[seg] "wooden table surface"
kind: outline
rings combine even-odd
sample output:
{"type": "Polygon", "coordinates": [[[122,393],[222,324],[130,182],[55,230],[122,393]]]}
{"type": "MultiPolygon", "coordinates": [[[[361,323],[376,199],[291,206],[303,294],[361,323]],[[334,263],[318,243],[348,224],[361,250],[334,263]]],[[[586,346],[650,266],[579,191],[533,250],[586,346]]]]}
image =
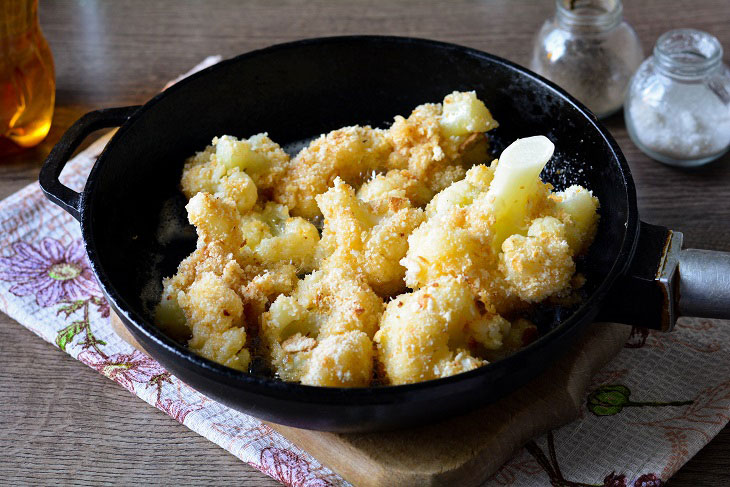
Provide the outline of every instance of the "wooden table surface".
{"type": "MultiPolygon", "coordinates": [[[[137,0],[93,1],[43,1],[40,8],[41,24],[55,57],[57,84],[56,110],[50,134],[40,146],[0,161],[0,199],[35,180],[42,161],[70,124],[91,109],[143,103],[167,82],[212,53],[227,57],[280,42],[307,37],[360,33],[417,36],[449,41],[485,50],[526,65],[534,34],[553,9],[552,1],[403,1],[312,0],[308,1],[217,1],[199,2],[137,0]]],[[[234,484],[246,486],[269,486],[277,483],[143,402],[134,398],[125,390],[46,343],[4,315],[0,314],[0,444],[2,448],[0,479],[9,484],[93,483],[136,484],[234,484]]],[[[628,139],[620,114],[606,122],[630,163],[636,181],[642,219],[683,231],[688,246],[730,251],[730,159],[729,155],[708,167],[690,172],[671,169],[646,159],[628,139]]],[[[627,2],[624,13],[639,35],[647,53],[658,35],[671,28],[692,27],[711,32],[730,50],[730,2],[726,0],[647,0],[627,2]]],[[[672,487],[730,485],[730,428],[726,428],[669,482],[672,487]]]]}

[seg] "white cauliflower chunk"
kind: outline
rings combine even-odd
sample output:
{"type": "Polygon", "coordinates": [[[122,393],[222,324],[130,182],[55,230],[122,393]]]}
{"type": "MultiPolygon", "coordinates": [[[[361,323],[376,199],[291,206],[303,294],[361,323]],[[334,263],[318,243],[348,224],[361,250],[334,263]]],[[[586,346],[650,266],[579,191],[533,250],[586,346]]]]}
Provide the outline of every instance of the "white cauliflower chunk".
{"type": "Polygon", "coordinates": [[[382,300],[360,279],[342,270],[331,269],[326,271],[315,271],[300,281],[291,296],[280,295],[261,318],[261,334],[268,350],[268,354],[278,376],[287,381],[299,381],[305,384],[348,387],[367,386],[373,377],[373,356],[371,339],[377,329],[383,306],[382,300]]]}
{"type": "Polygon", "coordinates": [[[259,211],[253,211],[241,217],[241,230],[243,234],[245,245],[252,250],[259,261],[266,265],[272,265],[278,263],[290,263],[301,271],[312,271],[315,263],[315,255],[320,239],[318,231],[312,223],[300,217],[290,217],[287,206],[269,202],[259,211]]]}
{"type": "Polygon", "coordinates": [[[181,182],[182,191],[189,200],[199,192],[206,192],[221,198],[227,198],[234,202],[241,215],[253,208],[259,197],[259,190],[269,194],[280,180],[289,164],[289,156],[263,133],[247,139],[240,140],[230,136],[215,137],[211,145],[187,160],[184,167],[181,182]]]}
{"type": "Polygon", "coordinates": [[[356,199],[354,190],[338,178],[327,192],[317,197],[317,202],[325,218],[322,241],[319,251],[322,268],[331,268],[348,269],[354,273],[363,275],[367,283],[377,292],[382,295],[393,295],[405,289],[404,277],[405,269],[399,262],[406,254],[408,247],[408,236],[423,221],[423,210],[411,207],[408,199],[395,197],[368,203],[356,199]]]}
{"type": "Polygon", "coordinates": [[[510,237],[502,244],[503,252],[500,261],[500,269],[505,275],[507,281],[520,298],[528,302],[539,302],[554,294],[558,294],[569,288],[571,278],[575,271],[575,267],[570,248],[565,237],[565,225],[553,216],[535,219],[529,228],[527,238],[517,234],[510,237]]]}
{"type": "Polygon", "coordinates": [[[415,292],[401,295],[389,302],[381,321],[381,327],[375,336],[379,360],[383,365],[387,379],[393,384],[404,384],[444,377],[485,365],[486,361],[473,354],[470,349],[476,344],[489,349],[499,348],[502,344],[502,338],[510,329],[510,323],[496,314],[489,312],[484,304],[479,302],[464,279],[445,277],[437,280],[415,292]]]}
{"type": "Polygon", "coordinates": [[[248,370],[250,355],[246,345],[246,332],[244,326],[243,304],[239,296],[227,285],[223,279],[210,272],[205,272],[196,279],[186,292],[180,290],[177,300],[188,322],[192,324],[192,337],[189,342],[190,348],[202,356],[235,369],[244,371],[248,370]]]}
{"type": "Polygon", "coordinates": [[[454,92],[444,98],[443,105],[443,111],[440,119],[440,123],[443,133],[449,136],[463,136],[471,133],[486,132],[497,127],[498,123],[492,118],[491,114],[483,102],[478,99],[474,91],[468,92],[454,92]]]}
{"type": "Polygon", "coordinates": [[[555,193],[552,196],[556,204],[557,217],[561,219],[566,225],[566,238],[573,252],[579,254],[584,253],[590,245],[596,232],[599,218],[597,211],[599,204],[598,200],[591,192],[580,186],[574,185],[563,191],[555,193]]]}

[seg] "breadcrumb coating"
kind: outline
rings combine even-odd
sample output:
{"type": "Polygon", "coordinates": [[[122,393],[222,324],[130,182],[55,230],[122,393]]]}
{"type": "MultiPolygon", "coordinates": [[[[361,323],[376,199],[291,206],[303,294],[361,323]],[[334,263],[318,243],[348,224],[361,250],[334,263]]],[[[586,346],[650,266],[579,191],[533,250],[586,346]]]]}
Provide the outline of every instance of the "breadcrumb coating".
{"type": "Polygon", "coordinates": [[[362,275],[367,283],[381,296],[394,295],[405,290],[405,268],[398,263],[405,255],[408,248],[408,236],[424,219],[423,210],[411,207],[408,199],[395,197],[364,202],[357,198],[353,189],[337,177],[332,188],[315,198],[325,218],[321,243],[318,254],[321,268],[347,269],[353,273],[362,275]]]}
{"type": "Polygon", "coordinates": [[[373,172],[385,169],[388,156],[393,149],[386,135],[386,131],[369,127],[352,126],[333,131],[316,139],[293,159],[291,170],[286,173],[280,186],[275,188],[274,197],[277,202],[287,205],[293,214],[311,219],[319,215],[319,210],[315,201],[316,196],[327,191],[337,177],[351,184],[358,186],[373,172]]]}
{"type": "Polygon", "coordinates": [[[367,202],[379,200],[383,199],[387,200],[391,198],[407,198],[414,207],[422,207],[426,205],[435,194],[418,179],[406,170],[393,169],[384,174],[375,174],[373,178],[363,184],[357,191],[357,197],[361,200],[367,202]]]}
{"type": "Polygon", "coordinates": [[[300,381],[306,384],[351,387],[368,385],[372,377],[373,366],[372,337],[377,329],[384,303],[361,278],[341,269],[317,270],[299,281],[291,296],[280,295],[261,318],[261,335],[266,346],[269,358],[278,376],[285,380],[300,381]]]}
{"type": "Polygon", "coordinates": [[[164,279],[155,318],[161,328],[205,358],[247,372],[253,354],[264,359],[278,378],[310,385],[337,387],[363,387],[374,383],[404,384],[445,377],[477,368],[519,350],[537,336],[537,326],[526,318],[531,305],[546,301],[572,303],[585,279],[576,273],[575,257],[587,251],[597,231],[599,201],[586,189],[577,185],[558,192],[538,178],[555,147],[545,136],[517,140],[489,164],[487,132],[498,125],[475,92],[453,92],[440,103],[417,106],[407,118],[398,115],[389,129],[351,126],[320,136],[292,159],[264,133],[243,140],[228,136],[214,138],[212,144],[186,161],[181,181],[189,220],[198,233],[196,250],[181,262],[175,274],[164,279]]]}
{"type": "Polygon", "coordinates": [[[487,361],[472,354],[473,342],[489,349],[499,348],[502,344],[502,336],[510,331],[510,323],[502,317],[486,310],[463,278],[443,277],[414,292],[403,294],[388,303],[379,330],[375,336],[379,359],[383,366],[391,384],[404,384],[444,377],[485,365],[487,361]]]}
{"type": "MultiPolygon", "coordinates": [[[[248,203],[251,196],[251,187],[255,195],[257,190],[263,194],[270,194],[279,183],[290,163],[289,155],[263,132],[246,139],[240,139],[230,136],[215,137],[210,146],[186,160],[181,180],[181,188],[188,200],[199,192],[206,192],[222,197],[227,196],[238,202],[237,198],[244,198],[241,203],[248,203]]],[[[249,207],[239,205],[239,210],[243,212],[252,207],[256,200],[255,196],[249,207]]]]}
{"type": "Polygon", "coordinates": [[[565,225],[553,217],[536,218],[530,226],[526,237],[521,235],[512,235],[502,245],[503,252],[500,256],[499,270],[503,273],[513,292],[526,302],[535,303],[543,300],[550,296],[569,290],[570,280],[575,271],[575,266],[568,243],[565,237],[565,225]]]}
{"type": "MultiPolygon", "coordinates": [[[[275,188],[274,198],[277,202],[287,205],[294,215],[312,219],[320,215],[314,198],[327,191],[338,177],[352,186],[359,187],[374,171],[407,170],[408,175],[422,183],[416,188],[409,178],[392,175],[387,183],[390,191],[400,187],[415,206],[420,206],[432,195],[465,176],[466,166],[487,161],[488,142],[483,133],[498,126],[484,105],[473,92],[463,93],[454,92],[443,100],[451,108],[442,124],[443,104],[424,104],[415,108],[408,118],[396,116],[393,125],[387,130],[356,126],[342,128],[321,136],[304,149],[293,159],[291,168],[286,174],[281,185],[275,188]]],[[[366,189],[363,196],[368,199],[366,189]]]]}

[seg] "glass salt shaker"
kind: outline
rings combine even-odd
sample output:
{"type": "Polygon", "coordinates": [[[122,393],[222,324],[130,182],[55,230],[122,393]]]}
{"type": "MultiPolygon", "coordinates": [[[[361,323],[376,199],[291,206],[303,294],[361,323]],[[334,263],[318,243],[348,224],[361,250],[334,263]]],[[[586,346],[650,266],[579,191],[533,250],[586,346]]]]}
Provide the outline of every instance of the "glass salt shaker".
{"type": "Polygon", "coordinates": [[[624,112],[627,129],[632,140],[645,154],[658,161],[674,166],[693,167],[707,163],[723,155],[730,146],[730,70],[722,63],[723,49],[718,39],[707,33],[692,29],[680,29],[667,32],[658,38],[651,57],[644,61],[632,79],[624,112]]]}
{"type": "Polygon", "coordinates": [[[558,84],[584,104],[600,118],[605,118],[619,110],[623,104],[630,79],[644,57],[640,42],[634,30],[623,19],[623,8],[621,0],[556,0],[556,16],[546,21],[536,38],[530,66],[532,70],[558,84]]]}

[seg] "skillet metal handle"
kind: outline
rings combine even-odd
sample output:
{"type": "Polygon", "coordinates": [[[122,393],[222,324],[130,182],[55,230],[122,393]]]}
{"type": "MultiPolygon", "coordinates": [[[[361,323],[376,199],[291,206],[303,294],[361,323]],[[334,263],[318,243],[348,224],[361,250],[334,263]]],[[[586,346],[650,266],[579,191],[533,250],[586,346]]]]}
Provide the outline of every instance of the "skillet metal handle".
{"type": "Polygon", "coordinates": [[[679,316],[730,319],[730,253],[695,249],[682,249],[683,239],[682,233],[641,222],[637,247],[627,273],[618,280],[609,293],[599,314],[599,320],[617,322],[666,331],[672,330],[679,316]]]}
{"type": "Polygon", "coordinates": [[[60,140],[54,147],[42,166],[39,176],[39,182],[42,190],[51,201],[62,208],[79,221],[83,204],[81,194],[67,187],[59,181],[59,176],[74,151],[89,134],[100,129],[121,126],[140,106],[123,107],[97,110],[87,113],[74,123],[65,133],[60,140]]]}
{"type": "Polygon", "coordinates": [[[679,314],[685,316],[730,319],[730,253],[695,249],[686,249],[679,252],[678,259],[679,289],[679,314]]]}

